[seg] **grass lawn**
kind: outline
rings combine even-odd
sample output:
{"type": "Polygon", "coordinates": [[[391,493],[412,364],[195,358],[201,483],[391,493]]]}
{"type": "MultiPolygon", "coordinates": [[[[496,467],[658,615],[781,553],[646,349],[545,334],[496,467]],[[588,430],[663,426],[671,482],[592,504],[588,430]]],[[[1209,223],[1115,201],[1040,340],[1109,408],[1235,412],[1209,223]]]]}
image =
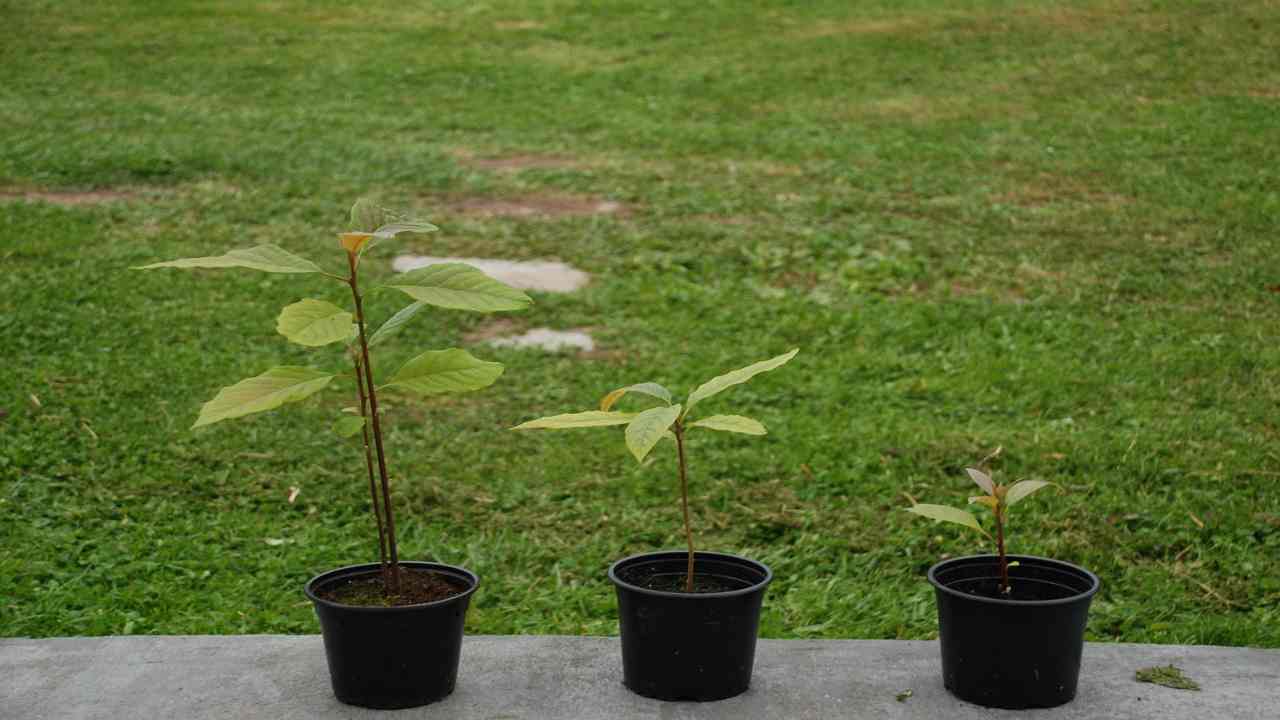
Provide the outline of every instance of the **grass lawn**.
{"type": "MultiPolygon", "coordinates": [[[[607,563],[630,553],[682,544],[672,448],[637,467],[616,428],[522,434],[505,429],[534,416],[589,408],[615,386],[655,379],[682,393],[714,374],[801,347],[790,365],[706,402],[705,412],[746,413],[771,428],[764,439],[714,433],[691,436],[692,514],[700,547],[749,554],[774,568],[761,634],[771,638],[931,638],[937,625],[925,570],[939,558],[977,551],[977,537],[905,514],[908,499],[961,505],[974,489],[961,470],[1002,444],[1001,477],[1042,477],[1063,486],[1014,508],[1011,549],[1085,564],[1104,579],[1090,619],[1091,640],[1280,646],[1280,34],[1280,5],[1270,0],[1029,0],[813,2],[303,2],[138,2],[1,2],[0,87],[0,319],[7,370],[0,384],[0,636],[317,632],[300,586],[316,572],[377,557],[359,453],[327,429],[353,392],[345,385],[278,412],[190,432],[199,406],[220,388],[279,364],[338,364],[337,351],[290,346],[274,329],[279,307],[307,296],[341,300],[343,287],[320,278],[233,271],[131,273],[129,266],[270,242],[330,265],[349,202],[369,192],[435,221],[444,231],[399,245],[420,254],[564,260],[594,275],[581,292],[543,295],[510,328],[590,328],[601,347],[589,355],[484,347],[463,338],[490,331],[491,317],[443,311],[418,317],[380,359],[384,372],[419,350],[461,345],[508,368],[489,390],[425,401],[390,396],[389,442],[403,557],[463,563],[483,578],[467,622],[470,633],[613,634],[617,622],[607,563]],[[503,201],[568,208],[620,202],[622,212],[511,217],[481,211],[503,201]]],[[[390,243],[368,260],[369,279],[390,276],[390,243]]],[[[403,304],[389,293],[368,301],[375,323],[403,304]]]]}

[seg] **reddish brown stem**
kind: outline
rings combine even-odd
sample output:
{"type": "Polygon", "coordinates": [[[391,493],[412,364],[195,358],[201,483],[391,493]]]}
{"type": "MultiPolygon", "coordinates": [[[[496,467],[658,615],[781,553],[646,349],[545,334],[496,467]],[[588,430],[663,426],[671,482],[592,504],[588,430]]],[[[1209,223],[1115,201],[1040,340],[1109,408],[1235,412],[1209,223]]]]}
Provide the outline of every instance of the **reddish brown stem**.
{"type": "Polygon", "coordinates": [[[400,572],[393,511],[391,501],[389,476],[386,465],[376,392],[369,357],[368,346],[362,300],[358,287],[356,254],[348,252],[348,257],[350,272],[348,283],[351,290],[354,302],[361,354],[361,364],[369,407],[370,419],[380,478],[390,571],[390,582],[387,589],[392,595],[400,592],[400,572]]]}
{"type": "Polygon", "coordinates": [[[688,503],[687,463],[684,442],[684,429],[682,423],[678,421],[674,424],[674,434],[678,451],[679,471],[684,527],[688,550],[685,591],[691,594],[694,589],[694,572],[695,554],[688,503]]]}
{"type": "Polygon", "coordinates": [[[353,354],[353,360],[355,365],[360,415],[364,422],[362,426],[362,436],[372,507],[378,533],[379,559],[385,585],[387,582],[389,573],[385,531],[379,497],[376,484],[367,413],[367,400],[364,388],[364,380],[361,370],[361,363],[358,357],[353,354]]]}
{"type": "Polygon", "coordinates": [[[998,501],[995,516],[997,536],[998,561],[1000,576],[999,592],[1002,596],[1008,594],[1010,590],[1008,572],[1008,563],[1005,546],[1004,537],[1004,501],[998,501]]]}

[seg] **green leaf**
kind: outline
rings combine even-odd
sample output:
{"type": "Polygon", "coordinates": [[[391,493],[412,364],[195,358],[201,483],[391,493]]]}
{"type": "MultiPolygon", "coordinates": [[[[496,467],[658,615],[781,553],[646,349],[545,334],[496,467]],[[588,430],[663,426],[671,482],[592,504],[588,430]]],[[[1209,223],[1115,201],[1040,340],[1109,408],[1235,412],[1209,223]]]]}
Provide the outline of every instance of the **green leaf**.
{"type": "Polygon", "coordinates": [[[966,511],[946,506],[930,504],[917,504],[905,509],[915,514],[938,521],[962,525],[973,529],[987,535],[986,531],[980,525],[974,515],[966,511]]]}
{"type": "Polygon", "coordinates": [[[382,239],[390,239],[400,234],[423,234],[438,231],[438,227],[430,223],[422,221],[402,221],[383,225],[377,228],[373,233],[375,237],[382,239]]]}
{"type": "Polygon", "coordinates": [[[407,361],[382,388],[397,387],[420,394],[433,394],[471,391],[489,386],[502,374],[504,367],[501,363],[482,361],[463,350],[457,348],[440,351],[427,351],[407,361]]]}
{"type": "Polygon", "coordinates": [[[373,247],[381,240],[390,239],[401,233],[419,234],[437,231],[438,227],[428,222],[405,218],[396,213],[381,206],[374,200],[362,197],[353,204],[350,214],[351,228],[354,232],[348,235],[365,234],[371,236],[366,240],[358,243],[353,251],[362,254],[373,247]]]}
{"type": "Polygon", "coordinates": [[[532,303],[531,299],[525,294],[489,277],[475,267],[461,263],[443,263],[416,269],[405,274],[386,286],[401,290],[416,300],[446,308],[488,312],[523,309],[532,303]]]}
{"type": "Polygon", "coordinates": [[[353,203],[350,212],[350,229],[356,232],[371,233],[386,223],[388,219],[388,211],[371,198],[360,198],[353,203]]]}
{"type": "Polygon", "coordinates": [[[798,353],[800,349],[796,348],[787,353],[719,376],[701,385],[692,392],[687,401],[687,407],[690,411],[698,402],[719,393],[732,386],[746,382],[758,374],[778,368],[790,360],[798,353]]]}
{"type": "Polygon", "coordinates": [[[284,307],[277,320],[277,331],[291,341],[304,346],[322,346],[330,343],[348,340],[351,334],[353,315],[339,306],[323,301],[312,299],[305,299],[284,307]]]}
{"type": "Polygon", "coordinates": [[[429,303],[418,301],[403,308],[390,318],[372,334],[368,341],[368,345],[372,347],[384,341],[399,332],[403,326],[429,303]]]}
{"type": "Polygon", "coordinates": [[[980,470],[973,468],[966,468],[966,472],[969,476],[983,491],[989,495],[995,495],[995,487],[991,477],[986,473],[980,470]]]}
{"type": "Polygon", "coordinates": [[[628,386],[612,391],[601,400],[601,411],[607,411],[623,396],[629,392],[644,394],[664,401],[667,405],[671,404],[673,398],[668,390],[659,384],[651,382],[646,382],[628,386]]]}
{"type": "Polygon", "coordinates": [[[767,434],[767,430],[760,422],[747,417],[736,415],[716,415],[701,419],[690,424],[689,427],[704,427],[715,430],[740,433],[761,436],[767,434]]]}
{"type": "Polygon", "coordinates": [[[626,445],[638,461],[642,461],[649,452],[664,436],[668,429],[680,415],[681,406],[678,404],[673,406],[652,408],[636,415],[627,426],[625,433],[626,445]]]}
{"type": "Polygon", "coordinates": [[[343,416],[336,421],[333,425],[333,429],[335,433],[344,438],[349,438],[361,432],[365,425],[365,418],[356,416],[343,416]]]}
{"type": "Polygon", "coordinates": [[[1004,500],[1006,506],[1011,506],[1037,491],[1043,488],[1055,484],[1051,482],[1038,480],[1023,480],[1014,484],[1007,489],[1004,500]]]}
{"type": "Polygon", "coordinates": [[[319,273],[323,270],[311,261],[288,252],[274,245],[261,245],[252,248],[232,250],[221,256],[186,258],[140,266],[132,269],[151,269],[168,267],[183,268],[217,268],[242,267],[274,273],[319,273]]]}
{"type": "Polygon", "coordinates": [[[525,422],[510,429],[517,430],[542,429],[562,429],[588,427],[596,427],[628,424],[635,417],[634,413],[595,411],[587,411],[578,413],[553,415],[525,422]]]}
{"type": "Polygon", "coordinates": [[[284,404],[301,400],[324,388],[337,375],[311,368],[294,366],[281,366],[273,368],[258,376],[243,380],[234,385],[222,388],[213,399],[203,405],[193,428],[199,427],[221,421],[277,408],[284,404]]]}

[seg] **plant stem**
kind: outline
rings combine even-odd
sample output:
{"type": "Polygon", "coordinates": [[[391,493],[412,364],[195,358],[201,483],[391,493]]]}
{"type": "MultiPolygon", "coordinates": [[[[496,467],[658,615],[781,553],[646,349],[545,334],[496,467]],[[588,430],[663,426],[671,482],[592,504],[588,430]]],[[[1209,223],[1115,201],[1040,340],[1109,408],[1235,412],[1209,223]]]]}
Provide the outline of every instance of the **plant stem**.
{"type": "Polygon", "coordinates": [[[385,531],[379,497],[375,481],[375,475],[368,423],[367,408],[367,400],[364,388],[364,380],[361,370],[361,363],[358,356],[353,353],[353,361],[355,365],[360,414],[364,422],[362,429],[363,446],[369,483],[372,507],[378,533],[379,559],[385,585],[388,579],[389,571],[385,531]]]}
{"type": "Polygon", "coordinates": [[[999,594],[1006,595],[1010,592],[1008,573],[1008,566],[1004,538],[1004,505],[1003,500],[999,500],[996,508],[995,517],[997,537],[998,562],[1000,574],[999,594]]]}
{"type": "Polygon", "coordinates": [[[684,527],[688,549],[688,554],[685,589],[686,593],[692,593],[694,589],[694,568],[695,554],[688,503],[687,463],[684,442],[684,430],[682,422],[678,421],[674,424],[674,432],[678,452],[679,470],[684,527]]]}
{"type": "Polygon", "coordinates": [[[349,284],[354,301],[361,354],[360,366],[363,372],[365,386],[369,403],[370,421],[378,464],[386,528],[386,539],[390,568],[390,582],[386,588],[389,593],[396,594],[400,589],[400,573],[393,512],[389,487],[390,483],[386,463],[375,387],[370,363],[362,301],[358,288],[356,265],[356,254],[348,252],[348,258],[350,269],[349,284]]]}

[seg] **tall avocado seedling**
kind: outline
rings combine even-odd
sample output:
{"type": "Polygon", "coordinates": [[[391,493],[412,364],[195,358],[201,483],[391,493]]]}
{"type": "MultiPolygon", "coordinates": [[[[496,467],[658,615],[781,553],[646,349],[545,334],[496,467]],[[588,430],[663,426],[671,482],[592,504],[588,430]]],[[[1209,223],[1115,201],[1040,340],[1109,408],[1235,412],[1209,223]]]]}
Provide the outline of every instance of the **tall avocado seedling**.
{"type": "Polygon", "coordinates": [[[277,331],[291,341],[310,348],[342,343],[352,367],[348,371],[296,366],[279,366],[220,390],[213,399],[203,405],[192,429],[268,410],[305,399],[339,379],[353,380],[357,406],[334,422],[334,431],[347,438],[360,434],[377,534],[384,594],[391,599],[400,593],[401,575],[389,475],[379,407],[379,392],[389,388],[424,395],[476,390],[490,385],[504,372],[501,363],[481,361],[460,348],[426,351],[409,360],[378,384],[370,350],[394,336],[426,306],[483,312],[520,310],[532,303],[526,295],[495,280],[467,264],[447,263],[424,267],[399,276],[385,287],[402,291],[414,301],[385,321],[377,330],[369,334],[359,270],[364,254],[380,242],[402,234],[428,233],[438,229],[429,223],[398,218],[371,201],[360,200],[351,207],[351,231],[338,235],[346,266],[345,273],[330,273],[311,261],[270,244],[230,251],[220,256],[188,258],[150,264],[134,269],[242,267],[271,273],[316,275],[346,285],[351,303],[345,308],[322,299],[305,299],[284,307],[277,320],[277,331]]]}
{"type": "Polygon", "coordinates": [[[672,393],[660,384],[648,382],[631,385],[614,390],[603,397],[599,410],[549,416],[526,422],[513,428],[517,430],[574,428],[625,425],[625,444],[638,462],[642,462],[654,447],[664,438],[672,439],[676,447],[683,523],[688,553],[684,592],[694,592],[694,567],[695,551],[688,504],[688,466],[686,454],[686,432],[694,427],[761,436],[767,432],[763,424],[753,419],[738,415],[714,415],[691,421],[690,413],[698,403],[731,387],[746,382],[755,376],[782,366],[799,352],[798,348],[787,353],[719,376],[702,384],[690,393],[684,403],[673,403],[672,393]],[[660,405],[638,412],[623,412],[611,410],[615,403],[628,393],[642,395],[661,401],[660,405]]]}
{"type": "Polygon", "coordinates": [[[1008,595],[1010,591],[1005,536],[1008,508],[1041,489],[1054,483],[1038,480],[1022,480],[1007,486],[994,481],[990,475],[976,468],[966,468],[966,472],[985,494],[969,498],[969,503],[983,505],[992,512],[996,532],[994,536],[980,525],[976,517],[970,512],[949,506],[915,503],[907,511],[937,521],[959,524],[977,531],[996,543],[999,569],[999,594],[1008,595]]]}

